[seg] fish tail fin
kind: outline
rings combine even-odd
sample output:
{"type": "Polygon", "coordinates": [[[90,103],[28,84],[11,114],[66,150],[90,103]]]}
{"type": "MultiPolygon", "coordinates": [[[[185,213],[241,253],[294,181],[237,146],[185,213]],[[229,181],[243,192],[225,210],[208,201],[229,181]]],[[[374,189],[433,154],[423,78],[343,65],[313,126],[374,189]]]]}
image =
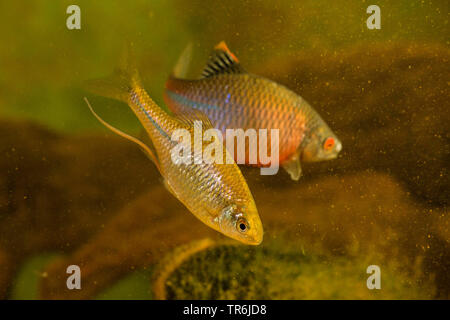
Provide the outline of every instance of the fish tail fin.
{"type": "Polygon", "coordinates": [[[95,79],[89,80],[85,82],[85,89],[90,92],[94,94],[126,102],[128,101],[128,98],[132,88],[129,75],[120,69],[116,69],[112,75],[102,78],[95,79]]]}
{"type": "Polygon", "coordinates": [[[177,63],[172,71],[171,76],[175,78],[184,79],[186,78],[188,73],[192,57],[193,46],[191,42],[185,47],[185,48],[178,59],[177,63]]]}
{"type": "Polygon", "coordinates": [[[89,80],[85,82],[84,87],[86,90],[94,94],[126,102],[128,102],[131,91],[141,84],[140,78],[136,66],[135,67],[132,51],[132,44],[128,44],[124,52],[120,66],[109,76],[101,78],[89,80]]]}

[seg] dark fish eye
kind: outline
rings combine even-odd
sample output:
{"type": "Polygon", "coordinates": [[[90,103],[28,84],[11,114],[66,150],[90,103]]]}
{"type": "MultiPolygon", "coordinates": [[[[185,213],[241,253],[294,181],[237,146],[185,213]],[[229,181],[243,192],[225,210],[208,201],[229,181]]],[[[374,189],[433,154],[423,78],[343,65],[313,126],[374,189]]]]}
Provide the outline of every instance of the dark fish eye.
{"type": "Polygon", "coordinates": [[[334,147],[335,141],[333,137],[329,137],[324,141],[323,146],[324,150],[330,150],[334,147]]]}
{"type": "Polygon", "coordinates": [[[241,218],[237,221],[236,226],[239,232],[244,233],[246,233],[248,230],[248,222],[243,218],[241,218]]]}

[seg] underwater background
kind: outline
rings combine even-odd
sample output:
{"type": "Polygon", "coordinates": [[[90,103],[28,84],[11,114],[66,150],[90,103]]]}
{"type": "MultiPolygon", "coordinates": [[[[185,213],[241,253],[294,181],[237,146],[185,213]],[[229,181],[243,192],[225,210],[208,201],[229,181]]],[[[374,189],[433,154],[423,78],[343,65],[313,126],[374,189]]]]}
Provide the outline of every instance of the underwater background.
{"type": "Polygon", "coordinates": [[[449,166],[450,162],[449,105],[449,1],[318,1],[239,1],[161,0],[137,1],[62,1],[0,2],[0,194],[0,298],[16,299],[449,299],[450,293],[449,166]],[[303,166],[303,177],[296,183],[282,170],[275,176],[261,176],[257,169],[241,167],[256,202],[265,230],[264,242],[258,247],[243,246],[226,239],[197,220],[182,204],[165,189],[155,167],[136,146],[105,130],[90,113],[82,98],[87,95],[98,112],[113,125],[138,136],[142,127],[125,104],[90,95],[81,89],[82,81],[110,73],[117,65],[126,42],[134,42],[136,61],[148,94],[164,109],[162,96],[165,81],[186,43],[194,43],[193,76],[198,75],[214,45],[224,39],[248,71],[282,83],[302,96],[316,109],[344,144],[338,159],[303,166]],[[66,8],[73,3],[81,7],[81,30],[66,29],[66,8]],[[68,290],[66,267],[75,263],[81,267],[82,290],[68,290]],[[373,3],[381,8],[381,30],[368,30],[366,8],[373,3]],[[377,264],[381,270],[381,290],[368,290],[366,268],[377,264]]]}

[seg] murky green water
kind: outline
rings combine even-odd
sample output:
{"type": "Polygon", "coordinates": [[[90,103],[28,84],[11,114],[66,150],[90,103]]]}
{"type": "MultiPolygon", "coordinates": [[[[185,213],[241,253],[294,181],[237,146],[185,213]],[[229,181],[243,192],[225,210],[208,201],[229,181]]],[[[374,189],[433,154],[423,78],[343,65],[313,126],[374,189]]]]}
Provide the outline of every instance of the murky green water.
{"type": "Polygon", "coordinates": [[[432,299],[449,297],[450,239],[448,211],[449,194],[448,161],[450,151],[448,125],[449,34],[447,1],[321,1],[216,1],[154,0],[126,3],[119,1],[53,1],[1,2],[0,7],[0,123],[0,297],[18,299],[38,298],[126,298],[149,299],[162,296],[154,284],[163,283],[165,298],[260,299],[432,299]],[[282,83],[305,98],[318,111],[343,142],[343,150],[336,160],[303,165],[304,176],[296,183],[282,170],[275,176],[260,176],[258,169],[242,168],[256,202],[266,232],[263,244],[257,247],[235,246],[197,220],[165,189],[157,171],[137,147],[111,134],[95,120],[82,99],[85,95],[106,120],[127,132],[140,135],[141,125],[123,103],[90,95],[81,88],[82,81],[110,73],[119,63],[125,43],[134,43],[137,64],[149,95],[164,108],[163,86],[182,49],[190,42],[195,46],[191,75],[198,75],[214,45],[224,39],[247,70],[282,83]],[[368,30],[366,8],[373,3],[381,8],[381,29],[368,30]],[[66,288],[68,265],[80,265],[82,290],[66,288]],[[66,8],[73,3],[80,7],[80,29],[68,30],[66,8]],[[378,265],[381,271],[381,289],[367,289],[369,265],[378,265]],[[193,252],[184,247],[201,239],[212,239],[217,245],[193,252]]]}

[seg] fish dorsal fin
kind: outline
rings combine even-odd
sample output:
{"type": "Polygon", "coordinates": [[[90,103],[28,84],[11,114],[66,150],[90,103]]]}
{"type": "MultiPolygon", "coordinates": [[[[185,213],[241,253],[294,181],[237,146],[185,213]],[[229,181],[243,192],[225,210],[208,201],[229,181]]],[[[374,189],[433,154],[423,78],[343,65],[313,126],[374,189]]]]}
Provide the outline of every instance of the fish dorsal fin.
{"type": "Polygon", "coordinates": [[[205,130],[213,128],[213,126],[210,120],[206,115],[206,114],[199,110],[193,109],[187,109],[180,112],[174,114],[180,122],[190,127],[194,126],[195,122],[197,121],[201,121],[203,130],[205,130]]]}
{"type": "Polygon", "coordinates": [[[225,42],[223,41],[214,47],[214,51],[207,63],[207,64],[203,71],[202,76],[204,78],[206,78],[221,74],[229,73],[245,73],[245,70],[242,68],[238,59],[228,48],[225,42]]]}
{"type": "Polygon", "coordinates": [[[190,63],[192,59],[192,55],[193,47],[192,43],[189,43],[185,48],[179,58],[172,72],[172,76],[176,78],[184,79],[187,75],[189,70],[190,63]]]}

